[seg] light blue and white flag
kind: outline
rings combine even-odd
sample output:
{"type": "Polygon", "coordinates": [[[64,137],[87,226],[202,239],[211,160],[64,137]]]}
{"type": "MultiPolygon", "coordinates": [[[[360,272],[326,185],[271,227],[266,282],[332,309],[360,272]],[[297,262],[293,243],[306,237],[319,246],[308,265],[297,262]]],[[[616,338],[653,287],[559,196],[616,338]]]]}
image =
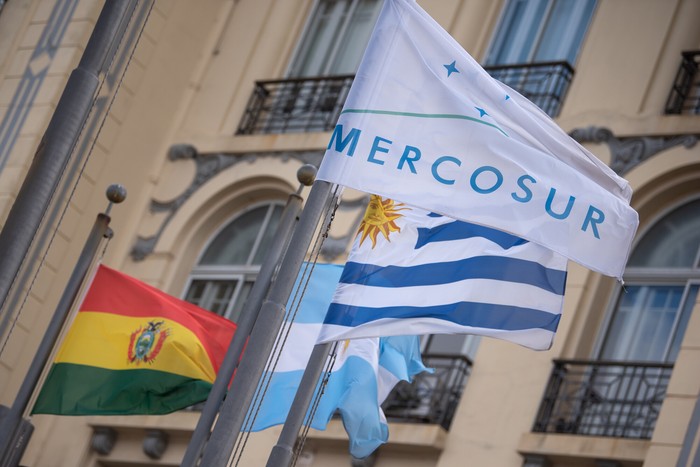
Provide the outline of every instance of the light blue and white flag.
{"type": "Polygon", "coordinates": [[[628,183],[570,137],[540,109],[516,92],[491,77],[455,40],[413,0],[386,0],[318,173],[319,179],[397,200],[460,220],[496,228],[544,246],[595,271],[621,278],[638,222],[638,215],[629,205],[631,190],[628,183]]]}
{"type": "MultiPolygon", "coordinates": [[[[410,381],[412,376],[425,370],[420,357],[418,336],[375,339],[361,339],[339,343],[335,364],[311,425],[315,429],[324,430],[336,410],[340,412],[342,420],[350,441],[350,453],[355,457],[361,458],[367,456],[388,439],[388,426],[380,405],[400,380],[410,381]]],[[[282,350],[261,407],[251,431],[257,431],[284,423],[321,328],[321,324],[343,268],[337,265],[317,264],[307,287],[298,313],[291,327],[286,344],[282,350]]]]}
{"type": "Polygon", "coordinates": [[[412,334],[474,334],[508,340],[536,350],[550,349],[560,319],[566,282],[566,258],[541,246],[501,231],[449,218],[387,199],[372,196],[359,232],[342,274],[319,336],[320,341],[412,334]]]}

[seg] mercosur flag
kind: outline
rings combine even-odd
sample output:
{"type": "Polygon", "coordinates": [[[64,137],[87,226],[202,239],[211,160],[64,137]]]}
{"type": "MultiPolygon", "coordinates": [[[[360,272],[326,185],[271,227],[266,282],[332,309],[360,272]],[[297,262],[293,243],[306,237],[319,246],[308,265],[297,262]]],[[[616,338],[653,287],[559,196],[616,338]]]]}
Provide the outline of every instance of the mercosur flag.
{"type": "Polygon", "coordinates": [[[386,0],[343,110],[334,131],[318,175],[320,179],[390,198],[458,219],[499,229],[539,244],[598,272],[621,278],[638,222],[638,215],[629,205],[632,190],[626,182],[570,137],[537,107],[519,94],[488,75],[458,43],[412,0],[386,0]]]}

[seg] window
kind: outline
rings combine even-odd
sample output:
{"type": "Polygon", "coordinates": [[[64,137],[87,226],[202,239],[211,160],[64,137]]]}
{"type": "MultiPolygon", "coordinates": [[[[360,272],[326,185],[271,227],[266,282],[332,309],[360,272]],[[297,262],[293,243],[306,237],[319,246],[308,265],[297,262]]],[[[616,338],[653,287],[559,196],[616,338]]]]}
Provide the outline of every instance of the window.
{"type": "Polygon", "coordinates": [[[555,360],[555,365],[533,429],[537,432],[561,433],[651,440],[692,310],[697,300],[700,283],[700,197],[675,208],[652,226],[642,237],[634,249],[624,274],[626,284],[620,292],[592,360],[555,360]]]}
{"type": "Polygon", "coordinates": [[[631,256],[625,274],[626,285],[620,296],[600,350],[599,359],[613,360],[673,363],[677,356],[681,341],[700,288],[700,200],[695,200],[676,209],[663,218],[644,235],[631,256]]]}
{"type": "Polygon", "coordinates": [[[698,294],[700,283],[700,199],[677,208],[658,222],[644,235],[631,256],[625,274],[626,284],[618,299],[598,354],[599,364],[589,368],[585,374],[585,391],[580,393],[578,415],[573,426],[589,435],[650,439],[669,383],[671,368],[677,357],[682,339],[698,294]]]}
{"type": "Polygon", "coordinates": [[[422,354],[440,354],[465,356],[472,360],[474,360],[481,338],[482,337],[474,335],[452,334],[424,335],[421,340],[421,350],[422,354]]]}
{"type": "Polygon", "coordinates": [[[595,0],[509,0],[505,6],[485,61],[485,69],[496,79],[513,88],[538,106],[553,118],[559,114],[574,73],[573,67],[596,4],[595,0]]]}
{"type": "Polygon", "coordinates": [[[221,315],[235,322],[239,317],[243,305],[251,289],[266,253],[271,243],[283,209],[281,202],[255,206],[241,213],[216,234],[204,250],[197,264],[192,270],[185,295],[185,300],[221,315]]]}
{"type": "Polygon", "coordinates": [[[564,61],[574,65],[582,41],[592,17],[596,2],[595,0],[509,0],[505,7],[485,62],[486,65],[520,64],[526,63],[554,61],[564,61]]]}
{"type": "Polygon", "coordinates": [[[287,75],[291,77],[303,77],[354,74],[358,67],[381,7],[382,0],[317,0],[287,75]]]}

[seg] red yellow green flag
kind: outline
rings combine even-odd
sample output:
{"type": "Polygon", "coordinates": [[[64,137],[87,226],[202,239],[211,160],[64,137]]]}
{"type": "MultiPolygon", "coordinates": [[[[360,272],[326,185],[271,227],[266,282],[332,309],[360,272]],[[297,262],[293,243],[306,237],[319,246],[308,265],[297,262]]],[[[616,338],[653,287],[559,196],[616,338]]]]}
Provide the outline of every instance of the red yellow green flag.
{"type": "Polygon", "coordinates": [[[206,400],[236,327],[234,323],[218,315],[166,294],[138,280],[101,265],[51,368],[32,411],[36,414],[87,415],[166,414],[206,400]]]}

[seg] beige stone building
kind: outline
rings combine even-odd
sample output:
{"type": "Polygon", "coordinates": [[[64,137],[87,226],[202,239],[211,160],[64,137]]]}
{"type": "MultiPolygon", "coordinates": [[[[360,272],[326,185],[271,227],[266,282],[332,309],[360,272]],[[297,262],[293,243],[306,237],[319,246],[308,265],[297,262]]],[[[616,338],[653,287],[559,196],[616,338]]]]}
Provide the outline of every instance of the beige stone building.
{"type": "MultiPolygon", "coordinates": [[[[391,397],[386,409],[390,422],[390,441],[363,462],[349,458],[345,433],[336,419],[325,432],[311,432],[296,465],[438,466],[663,467],[700,466],[700,196],[700,0],[421,0],[417,1],[494,76],[523,93],[555,119],[560,126],[631,183],[641,223],[625,275],[625,286],[570,262],[564,313],[551,351],[536,352],[496,339],[425,337],[424,360],[437,371],[391,397]]],[[[268,237],[289,194],[298,189],[297,170],[307,162],[318,166],[380,7],[381,0],[160,0],[136,3],[114,58],[101,76],[93,107],[0,316],[0,405],[11,406],[97,214],[107,207],[104,191],[111,183],[123,183],[129,195],[111,210],[113,236],[104,253],[103,263],[235,320],[258,270],[268,237]]],[[[0,10],[0,218],[5,222],[70,74],[78,64],[104,3],[96,0],[6,0],[0,10]]],[[[163,416],[66,417],[39,415],[30,418],[35,428],[21,465],[37,467],[179,465],[200,412],[189,410],[163,416]]],[[[322,254],[323,261],[343,263],[364,208],[364,194],[347,191],[322,254]]],[[[274,428],[252,436],[238,465],[263,466],[280,430],[274,428]]]]}

